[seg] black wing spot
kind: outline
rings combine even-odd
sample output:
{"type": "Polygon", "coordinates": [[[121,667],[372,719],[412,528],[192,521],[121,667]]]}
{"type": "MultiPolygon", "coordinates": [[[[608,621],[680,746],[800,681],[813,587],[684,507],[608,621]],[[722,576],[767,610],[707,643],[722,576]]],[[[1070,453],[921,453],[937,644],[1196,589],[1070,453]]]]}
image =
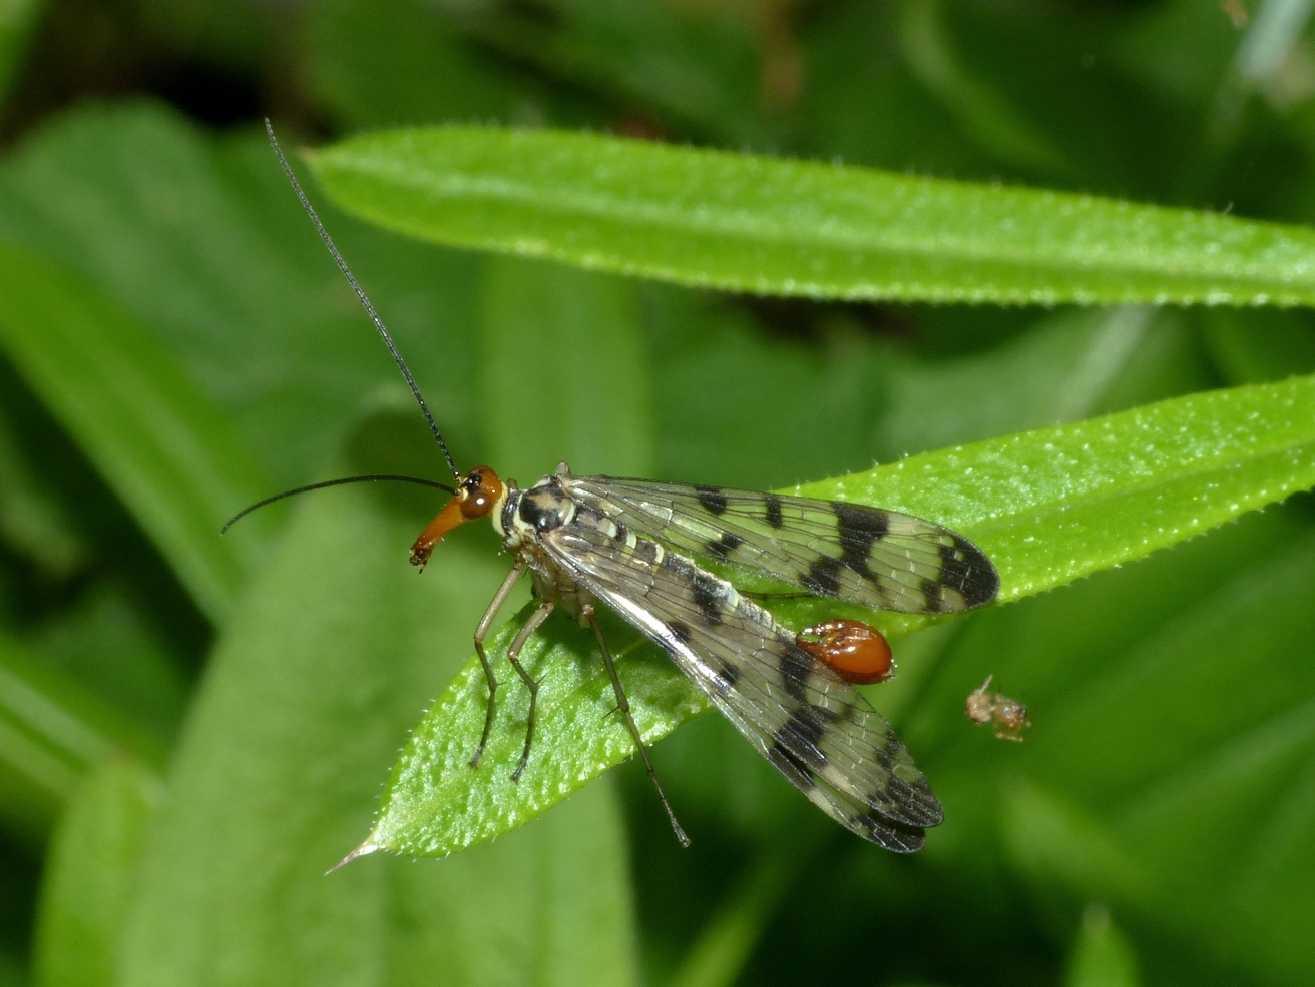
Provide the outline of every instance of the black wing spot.
{"type": "Polygon", "coordinates": [[[808,572],[800,577],[801,584],[813,594],[821,596],[838,596],[840,587],[838,576],[843,564],[839,559],[831,558],[820,558],[812,563],[808,572]]]}
{"type": "Polygon", "coordinates": [[[722,585],[715,578],[701,571],[694,570],[692,588],[694,601],[706,623],[711,627],[723,623],[722,605],[723,601],[722,585]]]}
{"type": "Polygon", "coordinates": [[[717,688],[724,694],[731,691],[735,686],[740,676],[740,670],[726,662],[722,662],[719,666],[717,688]]]}
{"type": "Polygon", "coordinates": [[[942,593],[942,586],[940,581],[927,578],[923,578],[920,587],[925,599],[923,610],[927,613],[941,613],[946,611],[945,603],[942,593]]]}
{"type": "Polygon", "coordinates": [[[805,703],[798,706],[792,711],[789,719],[777,732],[777,741],[796,749],[802,747],[816,751],[821,763],[825,763],[826,759],[825,755],[820,749],[820,744],[826,732],[826,728],[815,707],[805,703]]]}
{"type": "Polygon", "coordinates": [[[801,788],[807,789],[815,783],[813,772],[809,765],[797,751],[801,748],[811,747],[816,749],[825,732],[825,727],[813,714],[813,708],[806,704],[798,707],[792,712],[790,718],[777,732],[768,756],[774,765],[801,788]]]}
{"type": "Polygon", "coordinates": [[[842,560],[845,565],[867,580],[876,578],[869,568],[870,556],[874,543],[888,533],[888,517],[883,511],[846,503],[834,502],[832,506],[837,518],[838,540],[842,550],[842,560]]]}
{"type": "Polygon", "coordinates": [[[788,779],[801,789],[808,791],[815,783],[812,772],[806,763],[792,751],[782,745],[778,739],[768,751],[768,760],[788,779]]]}
{"type": "Polygon", "coordinates": [[[668,553],[665,557],[663,566],[677,578],[688,581],[692,581],[697,572],[696,568],[688,561],[680,556],[668,553]]]}
{"type": "Polygon", "coordinates": [[[765,497],[765,519],[768,525],[775,529],[782,528],[783,522],[782,503],[779,497],[768,493],[765,497]]]}
{"type": "Polygon", "coordinates": [[[903,750],[898,738],[891,734],[884,745],[875,751],[876,760],[888,773],[884,781],[871,791],[865,801],[878,813],[882,812],[879,805],[893,803],[902,806],[911,824],[919,826],[936,826],[944,820],[944,811],[925,778],[920,776],[912,781],[901,779],[894,772],[894,767],[903,750]]]}
{"type": "Polygon", "coordinates": [[[689,625],[682,621],[678,620],[673,620],[668,622],[667,627],[674,638],[683,644],[688,645],[692,637],[692,631],[689,625]]]}
{"type": "Polygon", "coordinates": [[[788,644],[779,655],[779,670],[784,688],[791,697],[802,702],[807,698],[806,685],[815,663],[814,657],[794,644],[788,644]]]}
{"type": "Polygon", "coordinates": [[[961,592],[967,608],[979,606],[995,600],[999,587],[998,574],[991,562],[975,545],[955,535],[953,545],[941,545],[939,551],[941,562],[940,582],[961,592]]]}
{"type": "Polygon", "coordinates": [[[719,487],[707,485],[699,485],[695,487],[699,503],[707,510],[714,515],[720,515],[726,511],[728,506],[728,500],[719,487]]]}
{"type": "Polygon", "coordinates": [[[635,558],[640,561],[651,565],[657,562],[658,552],[658,547],[656,543],[645,539],[637,539],[636,546],[634,550],[635,558]]]}
{"type": "Polygon", "coordinates": [[[875,759],[879,765],[888,771],[892,770],[896,759],[902,748],[902,744],[892,732],[886,739],[885,743],[875,752],[875,759]]]}
{"type": "Polygon", "coordinates": [[[876,812],[860,813],[850,819],[851,828],[866,839],[890,851],[898,853],[912,853],[921,849],[925,841],[925,831],[920,827],[916,827],[886,819],[876,812]]]}
{"type": "Polygon", "coordinates": [[[725,562],[733,552],[744,543],[742,538],[730,532],[724,532],[720,539],[712,540],[707,543],[706,550],[709,555],[725,562]]]}

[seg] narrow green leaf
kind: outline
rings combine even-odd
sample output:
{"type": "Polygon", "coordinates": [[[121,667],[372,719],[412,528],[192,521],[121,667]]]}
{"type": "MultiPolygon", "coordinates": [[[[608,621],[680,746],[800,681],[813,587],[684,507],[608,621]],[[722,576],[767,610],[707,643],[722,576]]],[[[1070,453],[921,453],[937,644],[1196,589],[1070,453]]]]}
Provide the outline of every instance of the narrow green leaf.
{"type": "MultiPolygon", "coordinates": [[[[1204,901],[1193,902],[1190,897],[1201,892],[1180,879],[1188,875],[1158,872],[1153,857],[1132,842],[1120,838],[1093,816],[1044,787],[1020,781],[1008,790],[1001,829],[1005,851],[1019,875],[1028,882],[1049,911],[1058,914],[1094,900],[1109,904],[1130,927],[1134,924],[1196,946],[1193,955],[1161,957],[1162,963],[1189,982],[1201,982],[1201,973],[1211,974],[1224,983],[1248,982],[1299,983],[1308,965],[1303,952],[1279,949],[1261,941],[1269,934],[1264,916],[1229,907],[1211,909],[1218,892],[1213,886],[1204,901]],[[1254,953],[1275,952],[1269,968],[1246,965],[1254,953]],[[1185,904],[1197,914],[1184,915],[1185,904]]],[[[1147,975],[1148,982],[1166,982],[1152,970],[1147,975]]],[[[1296,870],[1305,874],[1307,857],[1298,862],[1296,870]]],[[[1148,953],[1142,957],[1149,968],[1153,957],[1148,953]]],[[[1193,866],[1199,873],[1201,858],[1197,857],[1193,866]]],[[[1198,882],[1205,875],[1191,875],[1198,882]]]]}
{"type": "MultiPolygon", "coordinates": [[[[1315,375],[1277,383],[1202,392],[1080,422],[1027,432],[915,456],[862,473],[800,487],[802,494],[874,504],[935,518],[969,534],[988,553],[1001,575],[1000,602],[1009,602],[1062,586],[1089,574],[1143,558],[1315,484],[1315,375]]],[[[914,617],[889,621],[891,629],[922,625],[926,619],[914,617]]]]}
{"type": "Polygon", "coordinates": [[[1315,542],[1305,502],[1260,513],[1119,572],[1106,572],[1023,606],[997,609],[962,627],[901,731],[944,801],[947,821],[932,845],[949,851],[944,870],[970,874],[975,861],[1001,861],[1001,843],[1027,852],[1013,862],[1034,875],[1039,895],[1070,883],[1075,897],[1046,912],[1072,916],[1090,899],[1117,905],[1121,924],[1136,940],[1148,983],[1166,979],[1148,972],[1154,944],[1167,935],[1212,944],[1213,960],[1248,971],[1220,982],[1289,982],[1304,959],[1303,939],[1315,913],[1315,890],[1299,878],[1315,855],[1315,799],[1309,779],[1315,771],[1315,670],[1299,643],[1315,639],[1308,573],[1315,542]],[[1052,811],[1015,791],[1023,784],[1045,789],[1083,811],[1126,851],[1136,881],[1101,883],[1100,876],[1120,871],[1081,838],[1049,848],[1052,811]],[[971,730],[959,712],[964,696],[990,671],[1001,688],[1027,702],[1034,723],[1025,744],[1001,744],[983,730],[971,730]],[[1089,859],[1097,865],[1082,875],[1076,867],[1089,859]],[[1280,894],[1274,882],[1293,876],[1280,894]]]}
{"type": "Polygon", "coordinates": [[[487,404],[483,417],[489,445],[478,453],[481,460],[496,464],[503,476],[535,477],[564,457],[578,469],[644,476],[652,471],[654,426],[648,377],[651,362],[644,351],[639,310],[632,282],[501,257],[488,264],[481,286],[483,299],[479,357],[480,393],[499,395],[487,404]],[[509,354],[533,354],[533,359],[508,358],[509,354]]]}
{"type": "Polygon", "coordinates": [[[933,1],[904,7],[900,34],[906,59],[920,81],[941,98],[942,103],[965,131],[973,135],[981,145],[1001,158],[1023,167],[1063,174],[1066,168],[1063,155],[1046,134],[1020,116],[1009,100],[993,90],[988,82],[975,76],[963,66],[944,22],[947,18],[944,3],[933,1]]]}
{"type": "MultiPolygon", "coordinates": [[[[147,863],[142,900],[130,930],[125,983],[210,985],[300,981],[358,985],[428,982],[438,974],[454,983],[567,985],[589,980],[624,985],[638,979],[622,817],[611,785],[599,786],[516,837],[422,870],[397,860],[369,861],[323,876],[361,834],[382,768],[391,761],[416,709],[465,655],[477,619],[506,570],[487,528],[451,542],[420,580],[405,564],[405,548],[436,503],[431,495],[381,488],[352,490],[292,507],[302,513],[219,648],[177,758],[172,803],[162,814],[159,841],[147,863]],[[209,962],[214,942],[223,942],[224,963],[209,962]],[[316,917],[289,926],[289,913],[316,917]]],[[[643,360],[628,359],[639,346],[631,283],[500,259],[473,281],[483,300],[489,345],[501,352],[538,352],[565,378],[593,372],[612,382],[617,415],[641,433],[647,428],[643,360]],[[610,347],[589,348],[586,334],[615,322],[620,328],[610,347]]],[[[530,461],[537,427],[552,428],[568,440],[564,451],[587,458],[630,455],[640,469],[647,445],[619,446],[623,432],[590,427],[590,391],[574,387],[546,395],[541,379],[484,359],[450,402],[480,409],[489,450],[513,463],[530,461]]],[[[401,413],[378,416],[350,444],[363,459],[334,472],[358,471],[388,448],[404,462],[433,460],[433,447],[409,403],[401,413]]],[[[457,454],[474,443],[469,431],[452,431],[457,454]]]]}
{"type": "MultiPolygon", "coordinates": [[[[730,5],[691,6],[660,4],[599,5],[589,0],[566,0],[554,4],[551,24],[531,10],[506,7],[486,10],[481,23],[472,24],[474,37],[518,64],[534,66],[543,76],[565,81],[594,101],[641,108],[660,127],[668,123],[680,132],[713,135],[729,144],[759,144],[772,139],[763,104],[776,96],[760,78],[772,53],[763,53],[750,12],[730,5]]],[[[555,93],[559,99],[570,90],[560,86],[555,93]]],[[[561,112],[545,115],[560,121],[561,112]]]]}
{"type": "Polygon", "coordinates": [[[43,0],[6,0],[0,7],[0,97],[7,96],[12,81],[17,75],[22,63],[32,29],[44,5],[43,0]]]}
{"type": "Polygon", "coordinates": [[[1203,330],[1203,337],[1210,350],[1214,362],[1230,383],[1255,383],[1267,380],[1279,380],[1296,373],[1315,373],[1315,326],[1306,312],[1273,311],[1257,313],[1215,310],[1197,315],[1203,330]],[[1246,316],[1262,316],[1257,322],[1246,316]]]}
{"type": "Polygon", "coordinates": [[[583,266],[736,291],[813,297],[1032,302],[1157,302],[1297,305],[1315,303],[1315,230],[1045,191],[942,181],[844,166],[697,150],[573,133],[463,128],[427,128],[359,136],[314,154],[310,160],[331,197],[353,212],[392,229],[434,241],[556,259],[583,266]]]}
{"type": "Polygon", "coordinates": [[[4,475],[4,482],[0,487],[0,538],[9,548],[34,561],[45,571],[64,579],[86,560],[88,549],[84,539],[71,522],[68,510],[49,494],[53,485],[50,477],[43,476],[18,438],[24,427],[19,416],[0,411],[0,475],[4,475]]]}
{"type": "Polygon", "coordinates": [[[154,614],[149,603],[143,604],[133,597],[118,572],[86,585],[76,600],[60,611],[58,619],[45,620],[22,635],[23,643],[40,658],[42,666],[71,678],[136,724],[143,734],[156,737],[162,749],[171,741],[185,712],[188,693],[186,667],[177,645],[162,636],[151,620],[154,614]]]}
{"type": "Polygon", "coordinates": [[[1070,959],[1065,981],[1066,987],[1137,987],[1141,982],[1138,972],[1135,954],[1126,938],[1115,924],[1106,908],[1092,905],[1084,913],[1070,959]]]}
{"type": "Polygon", "coordinates": [[[136,888],[147,826],[159,798],[159,780],[129,758],[111,759],[88,777],[56,830],[43,881],[35,945],[35,983],[44,987],[101,987],[115,982],[118,952],[127,913],[125,905],[136,888]]]}
{"type": "Polygon", "coordinates": [[[1134,903],[1143,909],[1156,901],[1159,890],[1150,874],[1145,873],[1134,854],[1089,814],[1058,796],[1053,790],[1020,780],[1008,791],[1002,828],[1004,848],[1018,874],[1052,897],[1062,893],[1118,903],[1134,903]]]}
{"type": "MultiPolygon", "coordinates": [[[[1023,433],[914,456],[862,473],[803,486],[803,494],[879,505],[938,520],[968,535],[991,556],[1001,574],[1000,602],[1010,602],[1065,585],[1081,577],[1145,557],[1315,484],[1315,376],[1271,384],[1200,393],[1081,422],[1023,433]]],[[[523,692],[501,696],[485,761],[473,772],[467,763],[483,724],[485,685],[477,662],[470,660],[418,725],[394,772],[367,846],[414,854],[441,856],[518,826],[634,752],[623,727],[609,718],[613,697],[587,632],[554,620],[531,639],[521,657],[531,674],[541,678],[535,753],[519,784],[508,778],[525,730],[527,699],[523,692]]],[[[617,653],[636,722],[648,742],[661,738],[707,704],[656,649],[631,638],[617,653]]],[[[773,609],[793,626],[853,608],[815,600],[780,604],[773,609]]],[[[858,613],[894,634],[927,624],[926,617],[858,613]]],[[[497,633],[488,653],[498,660],[527,611],[497,633]]],[[[609,638],[625,637],[613,626],[609,638]]]]}
{"type": "Polygon", "coordinates": [[[720,987],[742,981],[745,967],[773,913],[790,887],[816,858],[813,845],[796,845],[796,854],[782,854],[777,846],[765,851],[746,870],[739,883],[730,889],[709,922],[682,957],[679,966],[668,982],[673,987],[720,987]]]}
{"type": "Polygon", "coordinates": [[[79,279],[21,248],[0,242],[0,345],[18,366],[29,383],[67,427],[171,563],[203,611],[216,620],[229,610],[245,569],[256,551],[255,531],[237,533],[231,538],[217,538],[217,523],[260,490],[259,474],[216,410],[191,385],[169,355],[141,326],[79,279]]]}
{"type": "Polygon", "coordinates": [[[377,125],[384,121],[401,124],[442,120],[496,119],[514,116],[517,107],[538,94],[528,75],[505,73],[460,42],[465,19],[455,10],[444,10],[441,16],[422,0],[392,0],[363,6],[350,0],[333,0],[309,7],[305,57],[309,78],[317,102],[351,125],[377,125]]]}
{"type": "MultiPolygon", "coordinates": [[[[168,798],[153,828],[126,937],[120,983],[143,987],[308,983],[362,987],[431,982],[566,985],[592,981],[623,984],[634,982],[634,938],[621,816],[605,785],[521,834],[440,865],[378,859],[324,876],[366,824],[369,802],[423,696],[450,673],[455,659],[469,646],[470,620],[491,594],[504,566],[478,543],[444,545],[446,566],[431,566],[421,579],[404,562],[416,522],[393,513],[402,491],[353,489],[296,506],[296,519],[253,584],[215,653],[170,771],[168,798]]],[[[399,431],[399,418],[389,416],[387,433],[399,431]]]]}
{"type": "Polygon", "coordinates": [[[17,828],[41,835],[86,777],[101,762],[117,752],[128,752],[152,764],[163,759],[158,739],[87,690],[79,681],[44,662],[9,637],[0,635],[0,796],[0,815],[17,828]]]}
{"type": "Polygon", "coordinates": [[[1309,23],[1314,5],[1310,0],[1262,0],[1251,17],[1241,43],[1237,46],[1230,72],[1222,79],[1214,103],[1207,133],[1210,143],[1209,149],[1234,147],[1245,123],[1247,98],[1258,91],[1281,92],[1283,88],[1282,78],[1289,70],[1290,61],[1309,45],[1309,23]]]}
{"type": "MultiPolygon", "coordinates": [[[[235,495],[208,484],[217,495],[211,530],[243,505],[276,489],[309,481],[338,452],[363,408],[383,392],[407,399],[406,388],[300,208],[257,126],[220,142],[160,103],[85,106],[48,120],[0,164],[0,240],[20,244],[77,277],[130,318],[186,379],[189,400],[212,406],[204,416],[224,428],[247,453],[223,471],[228,484],[236,483],[251,457],[263,468],[246,491],[235,495]]],[[[364,285],[375,295],[444,426],[456,438],[479,432],[458,398],[474,369],[474,347],[454,344],[473,322],[473,274],[479,258],[409,242],[348,219],[317,198],[318,207],[364,285]]],[[[235,530],[228,539],[254,540],[265,520],[254,516],[255,531],[235,530]]],[[[182,418],[178,426],[202,442],[193,425],[182,418]]],[[[106,345],[108,329],[88,345],[106,345]]],[[[393,463],[414,472],[417,464],[393,463]]]]}

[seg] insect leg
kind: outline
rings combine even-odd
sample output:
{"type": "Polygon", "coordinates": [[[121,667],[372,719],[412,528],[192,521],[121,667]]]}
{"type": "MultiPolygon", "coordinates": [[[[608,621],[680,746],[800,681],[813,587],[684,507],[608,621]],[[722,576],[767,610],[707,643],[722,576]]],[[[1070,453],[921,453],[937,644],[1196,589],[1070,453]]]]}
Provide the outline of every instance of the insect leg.
{"type": "Polygon", "coordinates": [[[688,848],[692,842],[680,824],[659,782],[651,762],[647,748],[643,743],[630,711],[630,707],[615,669],[613,661],[605,642],[593,607],[587,604],[582,607],[582,613],[594,631],[605,667],[610,677],[617,703],[617,707],[630,733],[644,764],[647,773],[667,814],[676,837],[682,846],[688,848]]]}
{"type": "Polygon", "coordinates": [[[530,701],[525,739],[522,754],[511,776],[513,782],[518,781],[527,763],[534,731],[537,697],[539,682],[528,674],[518,659],[519,653],[530,636],[551,614],[556,604],[550,601],[543,601],[517,633],[507,652],[508,660],[529,691],[530,701]]]}
{"type": "Polygon", "coordinates": [[[474,646],[483,668],[488,686],[488,696],[485,720],[479,744],[469,763],[472,768],[477,767],[486,746],[494,716],[497,682],[484,648],[484,641],[493,620],[525,568],[524,562],[518,559],[496,592],[481,619],[474,634],[474,646]]]}

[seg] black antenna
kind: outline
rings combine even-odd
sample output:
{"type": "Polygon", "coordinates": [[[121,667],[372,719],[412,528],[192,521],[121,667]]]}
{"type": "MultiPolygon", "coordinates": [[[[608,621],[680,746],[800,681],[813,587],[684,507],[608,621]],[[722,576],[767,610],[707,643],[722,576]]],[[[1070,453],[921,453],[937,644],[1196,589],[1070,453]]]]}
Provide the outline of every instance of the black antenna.
{"type": "Polygon", "coordinates": [[[301,493],[338,485],[379,480],[405,482],[442,489],[455,496],[455,489],[447,484],[425,478],[396,474],[363,474],[321,481],[292,488],[263,499],[245,508],[226,522],[221,529],[221,536],[239,521],[260,508],[301,493]]]}
{"type": "Polygon", "coordinates": [[[440,449],[455,477],[459,480],[462,475],[456,464],[411,372],[384,323],[365,291],[353,273],[301,186],[277,139],[271,121],[267,116],[265,124],[270,145],[302,206],[337,265],[361,303],[385,344],[407,383],[425,418],[440,449]]]}

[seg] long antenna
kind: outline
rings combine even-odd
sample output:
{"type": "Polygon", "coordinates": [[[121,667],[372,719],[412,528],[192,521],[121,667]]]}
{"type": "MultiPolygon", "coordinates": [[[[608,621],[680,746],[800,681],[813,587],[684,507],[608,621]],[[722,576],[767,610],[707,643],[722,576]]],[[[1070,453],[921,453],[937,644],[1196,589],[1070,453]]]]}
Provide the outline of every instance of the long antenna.
{"type": "Polygon", "coordinates": [[[371,481],[387,481],[406,482],[441,489],[455,495],[454,488],[446,484],[425,478],[396,474],[363,474],[320,481],[295,487],[263,499],[245,508],[227,521],[220,530],[221,535],[227,532],[231,527],[254,511],[295,495],[332,486],[371,481]]]}
{"type": "Polygon", "coordinates": [[[384,323],[367,294],[353,273],[304,191],[280,145],[271,122],[267,116],[265,124],[270,145],[302,206],[334,260],[370,318],[407,383],[425,418],[438,445],[454,476],[459,480],[462,474],[458,468],[409,368],[384,323]]]}

